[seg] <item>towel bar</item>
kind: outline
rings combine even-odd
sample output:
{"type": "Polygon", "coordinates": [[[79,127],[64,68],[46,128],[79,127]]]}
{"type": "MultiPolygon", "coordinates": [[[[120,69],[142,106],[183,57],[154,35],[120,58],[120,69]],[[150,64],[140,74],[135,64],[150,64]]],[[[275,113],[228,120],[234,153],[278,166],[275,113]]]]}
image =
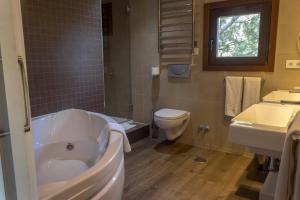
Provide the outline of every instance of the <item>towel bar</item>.
{"type": "Polygon", "coordinates": [[[186,63],[192,63],[192,59],[193,49],[195,44],[194,37],[194,20],[195,0],[159,0],[158,7],[159,10],[158,15],[158,28],[159,32],[158,37],[158,48],[160,56],[160,63],[162,63],[164,57],[172,55],[175,57],[169,58],[166,64],[178,64],[176,58],[180,57],[183,55],[192,55],[186,63]],[[181,41],[175,41],[179,39],[181,41]]]}
{"type": "MultiPolygon", "coordinates": [[[[192,13],[192,10],[188,9],[190,10],[181,10],[174,12],[170,12],[162,14],[161,13],[161,17],[168,17],[180,15],[187,14],[185,15],[191,15],[188,13],[192,13]]],[[[187,17],[189,16],[185,16],[187,17]]]]}
{"type": "Polygon", "coordinates": [[[161,11],[164,12],[171,12],[179,10],[181,11],[182,10],[187,10],[185,9],[189,10],[192,10],[192,5],[190,2],[189,4],[185,4],[182,6],[170,7],[162,8],[161,11]]]}
{"type": "Polygon", "coordinates": [[[172,47],[176,48],[185,47],[189,48],[191,45],[192,44],[188,42],[184,43],[184,42],[182,43],[165,43],[161,44],[161,49],[172,48],[172,47]]]}
{"type": "MultiPolygon", "coordinates": [[[[266,83],[265,79],[261,78],[261,84],[264,85],[265,81],[266,83]]],[[[223,82],[225,85],[226,79],[226,78],[224,78],[223,82]]],[[[243,78],[245,78],[244,76],[243,78]]]]}
{"type": "Polygon", "coordinates": [[[161,1],[160,4],[163,5],[170,4],[181,3],[185,3],[190,1],[188,0],[170,0],[168,1],[161,1]]]}
{"type": "Polygon", "coordinates": [[[188,39],[193,37],[191,35],[187,35],[185,36],[162,36],[161,35],[160,40],[171,40],[184,39],[188,39]]]}
{"type": "Polygon", "coordinates": [[[164,31],[160,31],[159,30],[160,34],[165,33],[172,33],[176,32],[174,33],[183,32],[189,32],[192,30],[190,29],[180,29],[176,30],[170,30],[164,31]]]}
{"type": "Polygon", "coordinates": [[[183,23],[176,23],[168,24],[160,25],[161,28],[167,27],[182,26],[192,25],[192,23],[190,22],[187,22],[183,23]]]}
{"type": "Polygon", "coordinates": [[[167,15],[161,16],[161,20],[175,19],[180,18],[187,18],[192,16],[188,13],[178,13],[180,14],[172,15],[167,15]]]}
{"type": "Polygon", "coordinates": [[[166,50],[162,49],[161,52],[164,54],[174,55],[177,54],[190,54],[192,53],[192,49],[170,49],[166,50]]]}

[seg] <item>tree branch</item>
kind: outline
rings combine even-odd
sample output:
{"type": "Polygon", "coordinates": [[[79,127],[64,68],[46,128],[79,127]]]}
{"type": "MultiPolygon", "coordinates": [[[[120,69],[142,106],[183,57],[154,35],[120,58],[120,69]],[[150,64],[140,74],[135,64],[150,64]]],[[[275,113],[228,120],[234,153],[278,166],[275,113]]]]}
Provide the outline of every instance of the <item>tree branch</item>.
{"type": "Polygon", "coordinates": [[[220,30],[220,34],[227,30],[229,27],[239,19],[239,16],[233,16],[231,21],[227,24],[220,30]]]}

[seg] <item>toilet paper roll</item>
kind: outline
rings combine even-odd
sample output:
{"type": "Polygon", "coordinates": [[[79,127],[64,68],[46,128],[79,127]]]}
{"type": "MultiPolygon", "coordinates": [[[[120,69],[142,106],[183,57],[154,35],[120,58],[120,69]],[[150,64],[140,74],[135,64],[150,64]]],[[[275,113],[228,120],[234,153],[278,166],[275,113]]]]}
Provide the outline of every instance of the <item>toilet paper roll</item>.
{"type": "Polygon", "coordinates": [[[152,74],[153,76],[157,76],[160,75],[160,68],[158,67],[152,67],[152,74]]]}

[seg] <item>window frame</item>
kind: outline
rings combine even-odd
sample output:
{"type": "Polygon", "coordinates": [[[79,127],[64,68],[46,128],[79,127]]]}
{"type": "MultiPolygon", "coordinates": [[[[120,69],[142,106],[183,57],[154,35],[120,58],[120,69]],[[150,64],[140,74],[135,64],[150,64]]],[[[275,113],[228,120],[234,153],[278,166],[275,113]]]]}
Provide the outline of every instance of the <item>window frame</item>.
{"type": "Polygon", "coordinates": [[[241,0],[239,1],[232,0],[204,4],[204,27],[203,50],[203,71],[261,71],[274,72],[275,55],[277,32],[279,0],[241,0]],[[217,32],[217,23],[218,17],[223,16],[243,15],[244,14],[257,13],[261,13],[258,57],[222,57],[224,58],[217,57],[217,46],[216,42],[217,32]],[[211,41],[215,41],[214,42],[211,49],[211,41]]]}

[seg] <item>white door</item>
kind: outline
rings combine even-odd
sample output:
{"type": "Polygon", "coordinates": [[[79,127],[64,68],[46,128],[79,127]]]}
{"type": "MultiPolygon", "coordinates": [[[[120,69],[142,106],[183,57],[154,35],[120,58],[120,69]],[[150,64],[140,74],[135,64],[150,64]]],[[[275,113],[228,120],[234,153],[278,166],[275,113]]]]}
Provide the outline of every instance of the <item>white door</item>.
{"type": "MultiPolygon", "coordinates": [[[[4,94],[1,94],[0,103],[0,107],[4,105],[6,106],[6,113],[0,113],[0,119],[5,119],[5,115],[7,114],[7,125],[4,130],[10,137],[10,143],[13,171],[14,175],[7,178],[10,179],[14,179],[17,199],[24,200],[33,200],[37,199],[36,171],[35,172],[34,156],[32,142],[32,136],[30,130],[30,121],[31,123],[29,104],[28,99],[26,66],[21,63],[26,63],[25,60],[21,60],[18,64],[18,57],[25,58],[22,24],[19,0],[0,0],[0,43],[2,62],[2,68],[3,80],[0,80],[0,84],[4,89],[4,94]],[[3,98],[6,102],[4,103],[3,98]]],[[[11,190],[13,188],[4,188],[6,192],[11,190]]],[[[5,185],[5,177],[4,179],[4,187],[5,185]]],[[[2,181],[0,179],[0,186],[2,181]]]]}

